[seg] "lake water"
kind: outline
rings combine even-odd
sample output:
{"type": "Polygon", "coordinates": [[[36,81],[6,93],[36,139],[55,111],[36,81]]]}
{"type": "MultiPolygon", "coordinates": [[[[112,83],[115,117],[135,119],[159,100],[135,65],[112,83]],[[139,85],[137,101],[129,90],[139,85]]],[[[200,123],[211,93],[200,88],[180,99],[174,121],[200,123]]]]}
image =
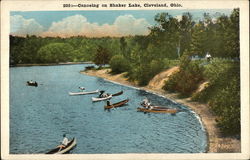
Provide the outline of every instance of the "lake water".
{"type": "Polygon", "coordinates": [[[74,154],[123,153],[196,153],[205,152],[207,144],[206,133],[197,115],[186,107],[151,93],[130,87],[117,84],[95,77],[87,76],[78,72],[88,65],[63,65],[59,66],[45,66],[23,67],[16,67],[10,68],[10,154],[24,154],[43,153],[55,147],[62,140],[62,136],[65,132],[69,138],[76,137],[77,141],[77,147],[70,152],[74,154]],[[111,98],[111,104],[128,98],[131,99],[126,106],[108,111],[104,110],[105,101],[92,103],[91,97],[96,97],[97,94],[74,96],[69,96],[68,91],[77,92],[79,86],[84,86],[87,91],[92,91],[97,89],[104,90],[109,93],[115,93],[123,90],[125,94],[111,98]],[[156,105],[167,106],[171,108],[178,108],[183,111],[174,115],[168,114],[154,114],[156,113],[145,114],[141,112],[137,112],[140,103],[146,96],[156,105]],[[38,81],[39,87],[26,86],[28,80],[38,81]]]}

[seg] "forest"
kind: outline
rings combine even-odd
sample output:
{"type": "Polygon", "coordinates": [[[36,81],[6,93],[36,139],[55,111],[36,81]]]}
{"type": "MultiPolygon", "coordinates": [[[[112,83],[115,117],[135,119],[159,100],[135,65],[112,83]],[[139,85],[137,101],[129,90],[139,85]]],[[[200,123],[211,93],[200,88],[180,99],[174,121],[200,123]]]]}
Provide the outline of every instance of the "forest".
{"type": "Polygon", "coordinates": [[[125,72],[129,80],[137,82],[141,86],[146,85],[156,74],[173,66],[179,66],[180,71],[172,75],[165,85],[163,89],[169,92],[177,92],[182,96],[191,96],[193,100],[209,104],[212,111],[217,117],[216,121],[223,135],[230,136],[240,136],[240,53],[239,30],[239,9],[234,9],[229,16],[223,14],[213,19],[208,13],[204,13],[202,20],[194,21],[190,13],[183,13],[181,21],[165,12],[156,14],[154,19],[156,24],[149,28],[150,32],[147,36],[138,35],[134,36],[92,38],[81,36],[67,38],[55,37],[39,37],[32,35],[21,37],[10,35],[10,65],[14,66],[18,64],[33,64],[92,61],[101,68],[101,67],[108,63],[114,74],[125,72]],[[195,93],[199,84],[204,82],[209,82],[203,92],[195,93]],[[203,58],[208,53],[213,57],[209,61],[203,58]],[[192,60],[192,56],[201,57],[197,60],[192,60]]]}

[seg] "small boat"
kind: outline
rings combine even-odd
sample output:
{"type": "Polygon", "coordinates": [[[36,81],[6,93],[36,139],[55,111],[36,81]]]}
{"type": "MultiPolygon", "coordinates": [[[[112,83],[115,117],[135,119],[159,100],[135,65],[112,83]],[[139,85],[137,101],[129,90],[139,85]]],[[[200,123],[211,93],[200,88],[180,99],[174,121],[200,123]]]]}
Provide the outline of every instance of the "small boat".
{"type": "Polygon", "coordinates": [[[161,113],[169,113],[173,114],[177,113],[178,110],[174,108],[170,108],[162,107],[153,106],[152,109],[142,108],[138,107],[137,110],[138,111],[142,112],[146,112],[161,113]]]}
{"type": "Polygon", "coordinates": [[[104,106],[104,109],[109,109],[114,108],[121,107],[126,104],[129,100],[130,99],[127,99],[116,103],[104,106]]]}
{"type": "Polygon", "coordinates": [[[112,95],[108,95],[107,97],[100,98],[96,97],[92,97],[92,101],[95,102],[99,101],[108,100],[112,98],[112,95]]]}
{"type": "Polygon", "coordinates": [[[47,154],[62,154],[67,153],[71,150],[76,146],[76,138],[73,138],[68,144],[64,149],[63,147],[60,151],[60,147],[57,147],[53,149],[46,153],[47,154]]]}
{"type": "Polygon", "coordinates": [[[92,97],[92,101],[95,102],[104,100],[108,100],[115,96],[118,96],[124,93],[122,92],[124,91],[120,91],[120,92],[113,94],[108,95],[110,96],[99,98],[101,97],[92,97]]]}
{"type": "Polygon", "coordinates": [[[29,86],[33,86],[37,87],[38,85],[39,84],[35,81],[36,82],[31,81],[27,81],[27,85],[29,86]]]}
{"type": "Polygon", "coordinates": [[[94,90],[96,91],[82,92],[84,91],[80,92],[69,92],[69,95],[83,95],[90,94],[94,94],[99,92],[99,90],[94,90]]]}
{"type": "Polygon", "coordinates": [[[124,91],[121,91],[119,92],[111,95],[114,97],[114,96],[118,96],[124,93],[122,92],[124,91]]]}
{"type": "Polygon", "coordinates": [[[95,68],[95,66],[93,65],[89,65],[91,66],[87,66],[86,65],[85,70],[90,70],[95,68]]]}

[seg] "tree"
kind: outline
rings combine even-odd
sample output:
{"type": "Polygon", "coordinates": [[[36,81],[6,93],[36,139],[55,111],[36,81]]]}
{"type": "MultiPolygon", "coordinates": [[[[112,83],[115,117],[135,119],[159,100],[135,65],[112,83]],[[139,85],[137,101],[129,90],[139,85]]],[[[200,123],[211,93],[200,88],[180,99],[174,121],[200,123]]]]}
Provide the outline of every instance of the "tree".
{"type": "Polygon", "coordinates": [[[188,11],[187,13],[183,13],[182,18],[179,23],[180,23],[180,39],[179,43],[180,51],[179,56],[182,56],[185,50],[189,50],[190,48],[191,41],[192,37],[192,30],[195,24],[196,23],[192,20],[192,16],[188,11]]]}
{"type": "Polygon", "coordinates": [[[195,55],[204,56],[206,51],[205,48],[206,44],[206,40],[205,27],[204,23],[200,21],[199,23],[194,26],[194,30],[192,35],[192,39],[190,47],[191,55],[195,55]]]}
{"type": "Polygon", "coordinates": [[[41,63],[51,63],[66,62],[71,60],[69,58],[71,53],[73,51],[73,47],[69,44],[65,43],[52,43],[47,45],[46,45],[40,48],[38,52],[39,58],[40,56],[41,63]]]}
{"type": "Polygon", "coordinates": [[[123,55],[126,56],[127,56],[126,51],[127,45],[126,41],[124,37],[121,37],[120,40],[120,49],[123,55]]]}
{"type": "Polygon", "coordinates": [[[178,20],[167,13],[158,13],[155,17],[155,21],[158,23],[154,26],[149,28],[151,32],[150,33],[149,37],[151,41],[151,45],[152,44],[157,47],[162,49],[165,52],[161,52],[161,58],[166,58],[173,59],[178,58],[177,49],[179,47],[180,37],[180,25],[178,20]]]}
{"type": "Polygon", "coordinates": [[[228,37],[228,40],[226,46],[227,44],[228,48],[226,48],[226,52],[228,52],[229,56],[233,58],[238,58],[240,57],[240,53],[239,32],[239,9],[237,8],[236,10],[235,8],[230,16],[230,21],[229,32],[227,33],[228,37]]]}
{"type": "Polygon", "coordinates": [[[109,51],[105,48],[104,48],[101,46],[99,46],[95,55],[94,59],[94,63],[100,67],[100,68],[104,65],[109,63],[110,59],[110,55],[109,51]]]}

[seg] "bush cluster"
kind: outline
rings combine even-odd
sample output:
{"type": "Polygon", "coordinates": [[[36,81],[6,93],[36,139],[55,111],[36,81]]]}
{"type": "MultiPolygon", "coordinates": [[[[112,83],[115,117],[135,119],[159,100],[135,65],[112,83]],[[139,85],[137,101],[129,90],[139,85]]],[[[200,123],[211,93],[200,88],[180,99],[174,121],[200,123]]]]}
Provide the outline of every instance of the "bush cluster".
{"type": "Polygon", "coordinates": [[[206,78],[209,82],[209,86],[204,90],[193,95],[192,99],[198,101],[208,103],[211,109],[215,114],[218,118],[216,119],[217,123],[221,130],[224,135],[235,135],[240,133],[240,63],[236,61],[229,60],[215,59],[208,65],[207,65],[204,73],[206,78]]]}
{"type": "Polygon", "coordinates": [[[192,62],[187,55],[183,55],[183,56],[181,59],[181,61],[180,70],[172,75],[169,79],[165,84],[163,88],[164,89],[171,92],[175,92],[176,91],[180,93],[184,96],[188,96],[192,94],[194,90],[196,90],[200,82],[203,81],[203,70],[204,70],[203,66],[201,66],[199,62],[192,62]]]}
{"type": "Polygon", "coordinates": [[[127,59],[122,55],[116,55],[112,57],[109,63],[112,70],[112,73],[116,74],[128,71],[130,66],[129,67],[129,63],[127,59]]]}

